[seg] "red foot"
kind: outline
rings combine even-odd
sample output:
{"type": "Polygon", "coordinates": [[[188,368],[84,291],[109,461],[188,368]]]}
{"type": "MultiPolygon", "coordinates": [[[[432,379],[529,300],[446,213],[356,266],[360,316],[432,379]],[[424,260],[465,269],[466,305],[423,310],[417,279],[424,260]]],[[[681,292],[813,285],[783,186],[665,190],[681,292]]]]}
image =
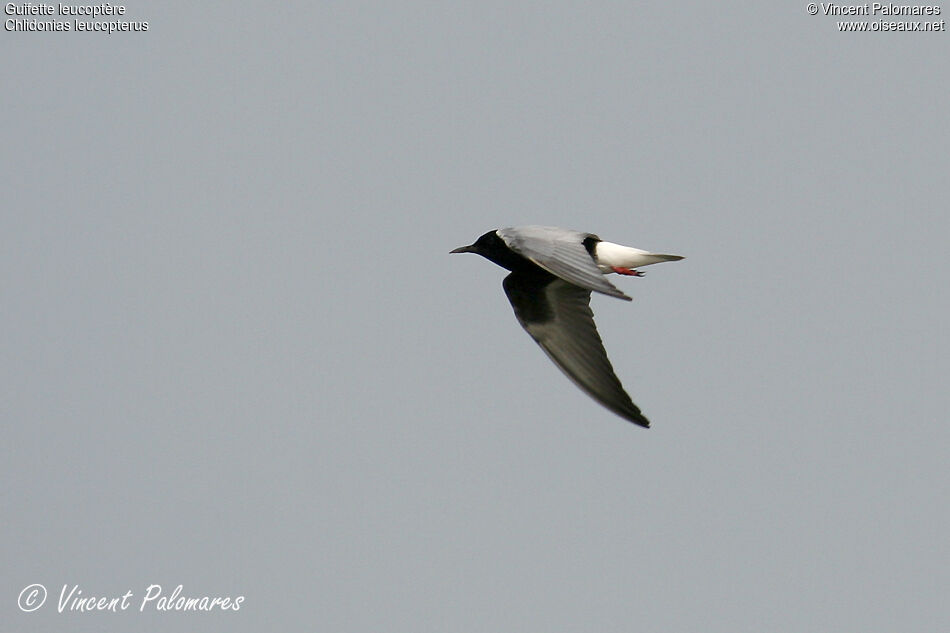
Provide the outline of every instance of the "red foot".
{"type": "Polygon", "coordinates": [[[640,277],[644,276],[644,273],[636,270],[629,269],[629,268],[613,266],[612,270],[617,273],[623,275],[640,277]]]}

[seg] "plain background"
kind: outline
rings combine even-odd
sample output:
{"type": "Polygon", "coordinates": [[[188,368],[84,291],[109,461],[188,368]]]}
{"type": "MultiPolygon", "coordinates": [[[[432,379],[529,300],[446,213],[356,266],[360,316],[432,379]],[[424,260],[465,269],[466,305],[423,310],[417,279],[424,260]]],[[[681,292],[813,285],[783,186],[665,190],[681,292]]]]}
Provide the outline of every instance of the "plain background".
{"type": "Polygon", "coordinates": [[[129,2],[125,19],[149,21],[148,33],[0,33],[3,203],[0,207],[0,411],[3,423],[1,628],[5,631],[862,631],[950,631],[949,393],[949,33],[838,33],[834,17],[807,15],[804,2],[633,3],[129,2]],[[687,256],[682,262],[651,267],[644,279],[614,278],[634,303],[597,296],[591,302],[616,371],[654,426],[644,431],[608,413],[570,385],[519,327],[499,286],[505,271],[478,257],[447,255],[489,229],[530,222],[592,231],[611,241],[687,256]],[[56,613],[59,590],[76,582],[86,596],[142,595],[152,582],[191,596],[245,595],[238,613],[56,613]],[[46,584],[48,604],[30,615],[15,606],[22,587],[46,584]]]}

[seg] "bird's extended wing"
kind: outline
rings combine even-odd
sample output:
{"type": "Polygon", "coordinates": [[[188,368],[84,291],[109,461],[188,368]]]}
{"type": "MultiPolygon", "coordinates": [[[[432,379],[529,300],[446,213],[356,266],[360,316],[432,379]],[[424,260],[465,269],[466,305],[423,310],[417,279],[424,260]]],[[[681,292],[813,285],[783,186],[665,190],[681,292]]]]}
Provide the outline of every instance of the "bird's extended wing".
{"type": "Polygon", "coordinates": [[[559,279],[553,280],[513,273],[504,278],[503,286],[520,324],[540,346],[554,363],[576,384],[591,397],[618,415],[641,426],[648,427],[649,422],[624,390],[610,363],[593,319],[593,314],[589,305],[591,291],[559,279]]]}
{"type": "Polygon", "coordinates": [[[591,234],[553,227],[535,226],[526,226],[501,229],[496,232],[509,248],[556,276],[580,287],[627,300],[632,299],[609,282],[600,270],[584,244],[584,240],[588,238],[600,239],[591,234]]]}

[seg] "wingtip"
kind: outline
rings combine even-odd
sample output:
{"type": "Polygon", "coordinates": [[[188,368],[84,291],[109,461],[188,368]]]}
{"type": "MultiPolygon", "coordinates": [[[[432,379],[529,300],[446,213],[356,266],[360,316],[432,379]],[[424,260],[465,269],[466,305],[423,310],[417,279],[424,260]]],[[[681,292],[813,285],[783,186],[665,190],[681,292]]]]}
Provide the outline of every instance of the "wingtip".
{"type": "Polygon", "coordinates": [[[627,301],[633,301],[632,297],[628,295],[622,291],[618,288],[611,284],[611,291],[597,289],[596,291],[606,295],[621,299],[627,301]]]}
{"type": "Polygon", "coordinates": [[[651,422],[642,414],[641,409],[631,402],[632,407],[625,408],[621,411],[616,411],[617,413],[630,422],[644,428],[650,428],[651,422]]]}
{"type": "Polygon", "coordinates": [[[630,414],[623,415],[623,417],[633,424],[645,428],[650,428],[650,421],[638,411],[636,415],[630,414]]]}

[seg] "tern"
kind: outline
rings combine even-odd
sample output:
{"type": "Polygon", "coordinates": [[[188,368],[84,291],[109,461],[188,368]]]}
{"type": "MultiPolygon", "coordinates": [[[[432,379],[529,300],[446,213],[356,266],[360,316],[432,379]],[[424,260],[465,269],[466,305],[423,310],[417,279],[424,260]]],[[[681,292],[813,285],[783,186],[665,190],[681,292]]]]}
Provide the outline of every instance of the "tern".
{"type": "Polygon", "coordinates": [[[637,268],[660,262],[682,260],[683,256],[655,253],[604,241],[594,234],[554,227],[538,226],[521,226],[488,231],[470,245],[454,249],[450,253],[475,253],[510,271],[503,281],[503,287],[518,321],[560,370],[589,396],[622,418],[647,428],[650,422],[633,402],[616,376],[596,327],[589,304],[592,290],[631,302],[630,297],[612,284],[605,275],[612,273],[639,277],[644,275],[637,268]]]}

